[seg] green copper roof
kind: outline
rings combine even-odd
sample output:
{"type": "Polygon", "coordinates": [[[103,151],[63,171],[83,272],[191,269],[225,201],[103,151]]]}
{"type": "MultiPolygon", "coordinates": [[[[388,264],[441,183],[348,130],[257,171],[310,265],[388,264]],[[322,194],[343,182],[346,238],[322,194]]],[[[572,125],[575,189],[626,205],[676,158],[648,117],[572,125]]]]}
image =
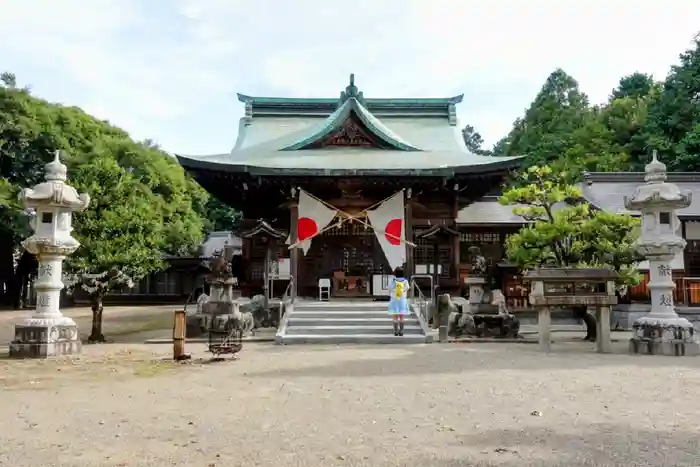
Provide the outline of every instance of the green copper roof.
{"type": "Polygon", "coordinates": [[[304,149],[310,145],[337,130],[345,123],[347,119],[356,116],[367,128],[375,136],[394,149],[404,151],[421,151],[421,149],[404,140],[393,132],[374,116],[360,103],[361,93],[358,93],[356,96],[347,98],[341,106],[316,128],[308,132],[308,135],[285,147],[279,150],[287,151],[304,149]]]}
{"type": "Polygon", "coordinates": [[[460,174],[487,173],[512,169],[518,166],[520,158],[483,156],[471,153],[466,147],[457,123],[455,104],[461,101],[461,96],[444,99],[366,99],[350,77],[350,83],[341,94],[339,99],[304,99],[252,98],[245,96],[246,112],[241,119],[238,139],[233,150],[226,154],[195,156],[177,156],[182,166],[192,171],[244,172],[250,176],[290,176],[299,175],[322,176],[427,176],[451,177],[460,174]],[[333,146],[318,144],[339,129],[350,118],[377,143],[377,147],[333,146]]]}
{"type": "MultiPolygon", "coordinates": [[[[426,105],[441,105],[458,104],[463,101],[463,94],[444,98],[365,98],[365,103],[370,109],[375,105],[394,105],[398,107],[404,107],[426,105]]],[[[248,104],[281,104],[302,105],[306,104],[310,105],[321,104],[334,104],[338,102],[338,98],[297,98],[275,97],[265,97],[249,96],[238,92],[237,97],[240,102],[248,104]]]]}

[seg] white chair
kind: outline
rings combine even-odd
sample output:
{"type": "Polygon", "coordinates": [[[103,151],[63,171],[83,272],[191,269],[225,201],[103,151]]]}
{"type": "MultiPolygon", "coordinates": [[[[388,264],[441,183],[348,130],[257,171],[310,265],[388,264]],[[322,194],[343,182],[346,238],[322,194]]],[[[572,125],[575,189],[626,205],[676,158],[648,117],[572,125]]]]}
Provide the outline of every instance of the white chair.
{"type": "Polygon", "coordinates": [[[328,278],[321,278],[318,280],[319,296],[319,301],[324,301],[324,293],[326,302],[330,299],[331,287],[331,280],[328,278]]]}

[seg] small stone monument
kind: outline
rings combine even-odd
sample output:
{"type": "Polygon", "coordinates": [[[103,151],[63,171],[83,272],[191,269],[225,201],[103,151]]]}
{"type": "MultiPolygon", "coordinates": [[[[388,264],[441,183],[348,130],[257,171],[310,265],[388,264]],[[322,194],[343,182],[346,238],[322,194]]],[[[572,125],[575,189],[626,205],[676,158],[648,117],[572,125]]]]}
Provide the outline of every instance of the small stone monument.
{"type": "Polygon", "coordinates": [[[45,181],[32,188],[23,189],[19,197],[26,209],[34,209],[35,213],[30,222],[34,234],[21,244],[28,252],[37,256],[38,264],[38,276],[34,283],[37,294],[37,305],[33,315],[15,326],[15,337],[10,346],[10,356],[18,358],[33,357],[41,358],[66,354],[80,353],[81,345],[76,324],[71,318],[63,316],[59,308],[61,291],[64,287],[62,280],[62,264],[65,257],[73,253],[81,244],[71,236],[72,228],[72,212],[85,210],[91,199],[87,194],[78,194],[74,188],[66,184],[67,176],[67,167],[60,162],[60,152],[56,151],[54,160],[45,166],[45,181]]]}
{"type": "Polygon", "coordinates": [[[233,290],[236,280],[232,273],[230,261],[233,255],[233,249],[226,243],[224,249],[213,254],[210,263],[211,272],[207,276],[206,280],[209,286],[209,295],[202,294],[198,299],[197,308],[197,313],[189,317],[187,321],[187,337],[197,337],[212,330],[219,330],[223,332],[228,318],[233,315],[238,303],[234,301],[233,290]]]}
{"type": "Polygon", "coordinates": [[[615,292],[615,282],[618,278],[618,273],[612,270],[603,268],[538,268],[526,272],[523,279],[531,283],[530,304],[538,310],[538,330],[540,351],[551,352],[551,310],[558,308],[563,308],[575,306],[584,306],[596,309],[597,330],[596,351],[600,353],[608,353],[612,352],[610,330],[610,308],[618,302],[615,292]]]}
{"type": "Polygon", "coordinates": [[[469,276],[463,281],[469,288],[469,304],[476,307],[482,303],[484,296],[484,286],[486,283],[486,278],[487,268],[486,261],[478,247],[474,246],[468,248],[470,265],[469,276]]]}
{"type": "Polygon", "coordinates": [[[640,212],[642,217],[641,234],[635,245],[638,252],[648,260],[650,279],[648,285],[651,296],[651,309],[648,314],[638,319],[634,325],[634,336],[630,341],[630,351],[634,353],[660,354],[673,356],[694,355],[700,353],[700,347],[696,341],[694,327],[687,319],[679,317],[675,310],[673,299],[675,284],[672,278],[671,260],[685,249],[686,242],[678,233],[681,225],[676,213],[677,209],[688,207],[691,203],[691,194],[681,192],[675,184],[666,183],[667,173],[665,164],[661,163],[654,151],[652,161],[646,166],[645,183],[637,188],[632,198],[624,198],[625,206],[628,210],[640,212]]]}

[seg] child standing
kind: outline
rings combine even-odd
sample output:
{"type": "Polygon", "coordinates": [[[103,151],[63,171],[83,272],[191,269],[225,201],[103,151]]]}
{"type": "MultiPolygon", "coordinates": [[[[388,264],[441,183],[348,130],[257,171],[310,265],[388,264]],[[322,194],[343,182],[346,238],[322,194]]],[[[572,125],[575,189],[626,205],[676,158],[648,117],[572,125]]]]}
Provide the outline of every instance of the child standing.
{"type": "Polygon", "coordinates": [[[404,273],[403,269],[399,267],[394,270],[394,278],[391,283],[390,290],[391,295],[389,305],[389,313],[392,317],[393,321],[394,336],[403,336],[404,326],[404,316],[409,314],[408,293],[410,286],[408,280],[404,277],[404,273]]]}

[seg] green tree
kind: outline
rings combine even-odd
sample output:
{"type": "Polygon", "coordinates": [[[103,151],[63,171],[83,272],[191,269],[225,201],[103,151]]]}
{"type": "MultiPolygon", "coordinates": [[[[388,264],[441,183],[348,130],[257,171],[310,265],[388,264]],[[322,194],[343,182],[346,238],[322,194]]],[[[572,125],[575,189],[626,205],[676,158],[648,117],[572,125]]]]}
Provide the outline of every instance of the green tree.
{"type": "MultiPolygon", "coordinates": [[[[504,205],[520,205],[512,210],[530,223],[517,233],[509,236],[506,243],[507,258],[524,270],[541,267],[608,267],[618,272],[620,276],[618,285],[622,288],[639,282],[640,276],[635,266],[641,259],[635,251],[633,244],[638,236],[639,220],[627,215],[621,215],[595,210],[583,200],[581,189],[569,183],[570,178],[567,174],[556,172],[547,166],[532,166],[521,175],[522,182],[519,186],[506,190],[499,202],[504,205]]],[[[587,339],[595,340],[595,318],[586,312],[585,307],[574,310],[587,324],[587,339]]]]}
{"type": "Polygon", "coordinates": [[[234,231],[238,226],[238,224],[242,217],[240,212],[223,203],[213,196],[208,199],[201,216],[205,219],[205,231],[208,233],[215,231],[234,231]]]}
{"type": "Polygon", "coordinates": [[[90,297],[93,314],[92,332],[88,340],[96,342],[104,341],[102,330],[103,299],[113,289],[140,279],[162,267],[162,254],[167,245],[166,230],[163,213],[157,207],[162,201],[135,174],[119,166],[107,153],[94,153],[86,157],[77,156],[71,160],[70,183],[79,191],[91,194],[92,202],[86,211],[75,216],[74,236],[81,242],[81,247],[66,260],[66,271],[75,278],[70,281],[87,291],[90,297]]]}
{"type": "Polygon", "coordinates": [[[480,133],[471,125],[466,125],[462,130],[462,137],[466,147],[471,152],[478,155],[490,155],[492,152],[483,148],[484,140],[480,133]]]}
{"type": "Polygon", "coordinates": [[[12,73],[7,72],[3,72],[1,73],[0,74],[0,81],[5,87],[14,88],[17,86],[16,76],[12,73]]]}
{"type": "MultiPolygon", "coordinates": [[[[75,235],[83,245],[67,263],[67,273],[71,273],[87,287],[95,279],[104,282],[93,302],[96,318],[101,318],[101,298],[126,278],[135,280],[162,267],[162,255],[186,255],[194,252],[203,239],[208,194],[186,174],[175,159],[149,142],[136,143],[122,130],[94,118],[77,108],[52,104],[31,95],[28,90],[9,85],[0,86],[0,280],[8,291],[3,298],[18,297],[19,293],[13,262],[20,241],[26,236],[27,218],[14,200],[18,189],[36,184],[43,176],[43,167],[52,157],[55,150],[62,149],[67,156],[64,161],[69,169],[69,182],[92,197],[93,203],[85,212],[75,216],[75,235]]],[[[94,341],[102,338],[100,320],[93,328],[94,341]]]]}
{"type": "Polygon", "coordinates": [[[605,123],[601,118],[602,110],[594,107],[582,122],[581,126],[571,131],[567,139],[569,145],[560,156],[552,161],[549,165],[557,172],[567,175],[569,183],[579,182],[584,172],[609,172],[626,170],[628,163],[628,156],[623,146],[615,143],[616,134],[605,123]]]}
{"type": "Polygon", "coordinates": [[[580,91],[577,81],[559,68],[548,77],[539,93],[526,112],[523,118],[517,119],[511,132],[495,146],[494,154],[506,156],[525,156],[525,166],[541,164],[548,164],[558,159],[573,146],[573,133],[587,123],[591,114],[587,96],[580,91]]]}
{"type": "Polygon", "coordinates": [[[649,107],[649,117],[647,121],[646,130],[649,135],[649,143],[650,149],[656,149],[664,157],[670,170],[677,171],[700,171],[700,35],[694,39],[693,47],[680,55],[680,64],[673,66],[664,83],[659,98],[654,100],[649,107]]]}
{"type": "Polygon", "coordinates": [[[13,196],[15,193],[14,187],[12,185],[8,180],[4,178],[0,178],[0,206],[5,207],[10,207],[13,203],[13,196]]]}
{"type": "Polygon", "coordinates": [[[660,85],[653,78],[653,76],[638,72],[636,72],[620,79],[618,86],[614,89],[609,100],[633,98],[634,99],[644,99],[656,93],[660,92],[660,85]]]}

